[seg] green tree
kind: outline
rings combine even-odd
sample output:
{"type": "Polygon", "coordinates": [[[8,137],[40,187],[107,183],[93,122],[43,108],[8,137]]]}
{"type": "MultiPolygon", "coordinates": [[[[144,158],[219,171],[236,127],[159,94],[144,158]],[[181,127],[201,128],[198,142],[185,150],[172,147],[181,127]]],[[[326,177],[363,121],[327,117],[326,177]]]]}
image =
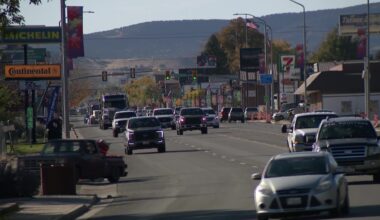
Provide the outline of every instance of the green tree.
{"type": "Polygon", "coordinates": [[[4,121],[13,119],[16,115],[18,113],[14,110],[17,109],[21,102],[20,97],[15,91],[9,88],[5,85],[0,85],[0,121],[4,121]]]}
{"type": "Polygon", "coordinates": [[[356,59],[357,40],[349,36],[339,36],[338,29],[339,28],[335,28],[327,34],[326,39],[322,43],[318,50],[312,54],[309,60],[311,62],[323,62],[330,61],[351,60],[356,59]]]}
{"type": "Polygon", "coordinates": [[[126,85],[125,90],[128,96],[129,100],[129,104],[132,106],[138,106],[140,107],[152,104],[154,100],[158,100],[161,96],[160,89],[153,79],[148,76],[144,76],[146,77],[143,77],[133,81],[133,82],[126,85]]]}
{"type": "Polygon", "coordinates": [[[211,35],[207,42],[203,51],[203,54],[212,55],[213,55],[216,57],[217,63],[215,71],[216,74],[222,74],[228,72],[228,69],[227,56],[220,43],[215,33],[212,35],[211,35]]]}
{"type": "MultiPolygon", "coordinates": [[[[1,0],[0,3],[0,10],[1,8],[0,15],[0,19],[1,27],[3,27],[15,24],[21,24],[24,22],[24,18],[20,13],[20,0],[1,0]]],[[[32,4],[39,5],[41,2],[41,0],[29,0],[29,3],[32,4]]]]}

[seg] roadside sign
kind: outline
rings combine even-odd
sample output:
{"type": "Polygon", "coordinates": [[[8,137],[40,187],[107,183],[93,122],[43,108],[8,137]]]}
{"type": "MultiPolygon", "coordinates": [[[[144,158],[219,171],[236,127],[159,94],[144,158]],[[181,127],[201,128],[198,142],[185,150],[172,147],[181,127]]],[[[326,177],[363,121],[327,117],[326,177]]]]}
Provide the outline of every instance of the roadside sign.
{"type": "Polygon", "coordinates": [[[260,84],[265,85],[273,84],[272,83],[272,75],[268,74],[259,74],[260,84]]]}
{"type": "Polygon", "coordinates": [[[33,109],[32,107],[28,107],[27,110],[27,127],[28,129],[32,129],[33,127],[33,109]]]}
{"type": "Polygon", "coordinates": [[[57,79],[61,78],[61,68],[59,64],[48,64],[46,65],[5,65],[5,79],[57,79]]]}
{"type": "Polygon", "coordinates": [[[4,30],[0,36],[0,43],[9,44],[20,44],[41,43],[61,43],[61,27],[46,27],[40,26],[42,27],[20,26],[17,27],[11,27],[4,30]]]}

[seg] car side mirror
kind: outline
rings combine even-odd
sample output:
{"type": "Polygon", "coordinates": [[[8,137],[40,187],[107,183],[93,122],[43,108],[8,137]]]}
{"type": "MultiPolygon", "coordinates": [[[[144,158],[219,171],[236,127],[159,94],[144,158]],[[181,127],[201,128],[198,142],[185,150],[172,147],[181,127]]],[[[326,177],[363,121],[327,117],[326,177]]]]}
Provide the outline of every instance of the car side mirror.
{"type": "Polygon", "coordinates": [[[281,131],[283,133],[287,133],[288,129],[288,127],[285,123],[283,126],[282,124],[281,131]]]}
{"type": "Polygon", "coordinates": [[[261,180],[262,176],[262,174],[260,173],[255,173],[251,175],[251,179],[256,180],[261,180]]]}

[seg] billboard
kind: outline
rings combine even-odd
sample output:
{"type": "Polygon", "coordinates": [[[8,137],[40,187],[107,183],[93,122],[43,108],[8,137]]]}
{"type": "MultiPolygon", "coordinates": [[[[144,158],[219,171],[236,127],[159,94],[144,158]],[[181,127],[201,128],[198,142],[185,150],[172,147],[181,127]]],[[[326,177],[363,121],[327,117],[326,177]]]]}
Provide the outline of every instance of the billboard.
{"type": "Polygon", "coordinates": [[[9,44],[20,44],[43,43],[61,43],[61,27],[38,27],[20,26],[16,27],[7,28],[3,31],[0,37],[0,43],[9,44]]]}
{"type": "Polygon", "coordinates": [[[217,63],[216,57],[212,55],[207,55],[203,54],[205,55],[197,56],[197,68],[216,68],[217,63]]]}
{"type": "MultiPolygon", "coordinates": [[[[14,50],[8,49],[4,50],[0,50],[1,58],[4,63],[15,63],[15,61],[19,61],[24,62],[24,50],[22,49],[16,49],[14,50]]],[[[32,61],[39,62],[45,62],[46,54],[46,48],[28,48],[27,53],[27,58],[29,63],[32,59],[32,61]]]]}
{"type": "Polygon", "coordinates": [[[251,72],[255,72],[260,70],[260,54],[262,54],[262,49],[260,48],[241,48],[240,51],[240,70],[243,71],[251,72]]]}
{"type": "Polygon", "coordinates": [[[5,79],[60,79],[61,77],[61,68],[59,64],[50,64],[48,65],[5,65],[5,79]]]}
{"type": "MultiPolygon", "coordinates": [[[[351,14],[347,15],[340,15],[339,27],[339,31],[340,35],[354,35],[358,34],[358,30],[363,29],[367,30],[366,29],[367,23],[367,14],[351,14]]],[[[378,13],[371,13],[370,16],[370,32],[373,33],[380,33],[380,14],[378,13]]]]}

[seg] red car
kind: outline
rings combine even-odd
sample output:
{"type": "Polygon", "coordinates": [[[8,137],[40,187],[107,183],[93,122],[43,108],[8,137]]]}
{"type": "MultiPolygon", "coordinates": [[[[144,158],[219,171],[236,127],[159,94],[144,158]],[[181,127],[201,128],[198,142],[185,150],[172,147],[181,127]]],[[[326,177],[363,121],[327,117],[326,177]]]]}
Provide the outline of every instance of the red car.
{"type": "Polygon", "coordinates": [[[219,113],[220,121],[220,122],[227,121],[228,119],[228,115],[230,111],[231,108],[229,107],[223,107],[219,113]]]}

